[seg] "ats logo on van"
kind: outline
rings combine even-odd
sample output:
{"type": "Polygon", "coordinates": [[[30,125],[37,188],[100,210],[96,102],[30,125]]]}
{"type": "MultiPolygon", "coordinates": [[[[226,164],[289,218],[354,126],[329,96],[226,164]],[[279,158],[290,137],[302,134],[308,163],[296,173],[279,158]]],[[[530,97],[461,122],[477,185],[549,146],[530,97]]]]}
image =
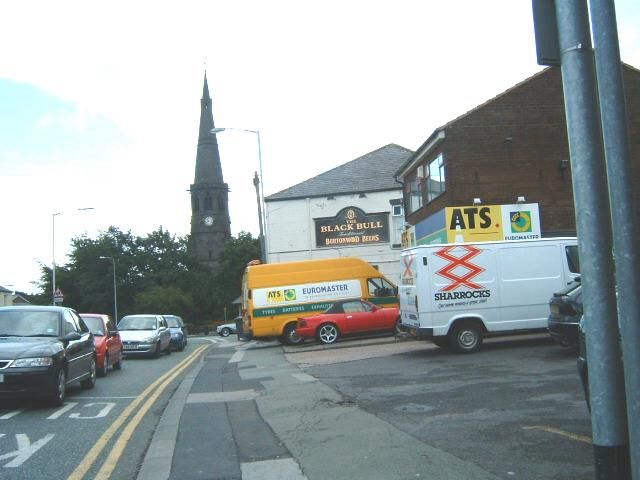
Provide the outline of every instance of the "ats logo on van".
{"type": "Polygon", "coordinates": [[[283,290],[271,290],[267,292],[267,302],[271,304],[272,303],[278,303],[294,301],[296,300],[296,293],[295,289],[285,289],[283,290]]]}
{"type": "Polygon", "coordinates": [[[466,299],[475,298],[486,298],[490,296],[490,290],[484,289],[482,285],[478,284],[473,279],[486,270],[484,268],[475,264],[471,260],[480,254],[481,250],[474,246],[470,245],[453,246],[445,247],[435,252],[437,256],[448,262],[444,267],[434,273],[451,281],[450,283],[441,289],[441,293],[435,293],[435,301],[466,299]],[[463,287],[471,290],[459,291],[453,291],[463,287]]]}

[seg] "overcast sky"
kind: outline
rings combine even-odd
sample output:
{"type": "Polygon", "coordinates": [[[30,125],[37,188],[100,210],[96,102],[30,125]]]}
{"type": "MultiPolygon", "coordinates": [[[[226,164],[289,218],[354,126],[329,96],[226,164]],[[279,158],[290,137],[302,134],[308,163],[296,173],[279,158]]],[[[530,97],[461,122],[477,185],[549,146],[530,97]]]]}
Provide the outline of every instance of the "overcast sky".
{"type": "MultiPolygon", "coordinates": [[[[193,181],[203,78],[206,67],[216,126],[260,130],[266,196],[393,142],[414,151],[438,127],[541,70],[536,61],[530,0],[302,1],[105,1],[4,1],[0,7],[0,175],[0,285],[34,293],[40,263],[52,265],[52,213],[64,212],[55,217],[55,254],[57,264],[65,264],[70,237],[85,234],[94,237],[112,225],[142,236],[161,226],[179,236],[190,232],[189,186],[193,181]],[[77,212],[87,206],[95,210],[77,212]]],[[[228,131],[218,135],[224,179],[229,185],[232,234],[242,230],[259,233],[252,177],[258,166],[257,142],[254,134],[228,131]]],[[[640,68],[640,1],[616,0],[622,60],[640,68]]]]}

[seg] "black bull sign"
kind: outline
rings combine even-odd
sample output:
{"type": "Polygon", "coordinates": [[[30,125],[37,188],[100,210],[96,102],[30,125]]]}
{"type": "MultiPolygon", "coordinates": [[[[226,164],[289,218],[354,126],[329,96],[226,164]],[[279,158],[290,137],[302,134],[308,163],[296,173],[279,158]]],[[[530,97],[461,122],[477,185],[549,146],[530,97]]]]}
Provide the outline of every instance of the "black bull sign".
{"type": "Polygon", "coordinates": [[[367,213],[356,207],[346,207],[338,212],[335,217],[327,217],[314,219],[316,235],[316,244],[317,248],[347,246],[389,242],[389,212],[367,213]]]}

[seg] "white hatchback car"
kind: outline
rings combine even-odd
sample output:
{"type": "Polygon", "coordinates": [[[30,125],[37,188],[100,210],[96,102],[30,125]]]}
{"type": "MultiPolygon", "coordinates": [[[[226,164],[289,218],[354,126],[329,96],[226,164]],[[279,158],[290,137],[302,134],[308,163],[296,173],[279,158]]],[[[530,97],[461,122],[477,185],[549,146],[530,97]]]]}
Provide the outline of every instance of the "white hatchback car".
{"type": "Polygon", "coordinates": [[[118,324],[118,327],[123,346],[123,353],[128,356],[131,355],[139,355],[152,356],[156,359],[162,351],[169,355],[171,352],[170,342],[171,336],[166,320],[162,315],[150,314],[125,315],[118,324]]]}

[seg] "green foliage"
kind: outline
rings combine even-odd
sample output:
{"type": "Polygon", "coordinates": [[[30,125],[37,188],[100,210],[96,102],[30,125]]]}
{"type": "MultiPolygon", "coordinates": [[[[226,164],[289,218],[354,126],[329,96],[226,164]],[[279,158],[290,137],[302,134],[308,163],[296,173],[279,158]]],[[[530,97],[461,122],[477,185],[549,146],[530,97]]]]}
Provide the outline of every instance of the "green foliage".
{"type": "MultiPolygon", "coordinates": [[[[223,318],[225,307],[229,315],[235,315],[235,307],[230,303],[240,295],[242,275],[248,261],[261,257],[259,241],[246,232],[241,232],[237,238],[231,238],[224,246],[216,271],[212,272],[197,262],[190,253],[189,238],[176,236],[161,228],[143,237],[137,237],[112,226],[94,239],[82,236],[73,239],[68,264],[56,266],[56,284],[64,293],[64,304],[73,307],[80,312],[105,313],[114,314],[113,268],[115,260],[118,312],[119,317],[134,313],[159,313],[179,315],[189,323],[204,325],[223,318]]],[[[41,264],[40,293],[30,298],[36,303],[50,305],[52,288],[51,268],[41,264]]]]}

